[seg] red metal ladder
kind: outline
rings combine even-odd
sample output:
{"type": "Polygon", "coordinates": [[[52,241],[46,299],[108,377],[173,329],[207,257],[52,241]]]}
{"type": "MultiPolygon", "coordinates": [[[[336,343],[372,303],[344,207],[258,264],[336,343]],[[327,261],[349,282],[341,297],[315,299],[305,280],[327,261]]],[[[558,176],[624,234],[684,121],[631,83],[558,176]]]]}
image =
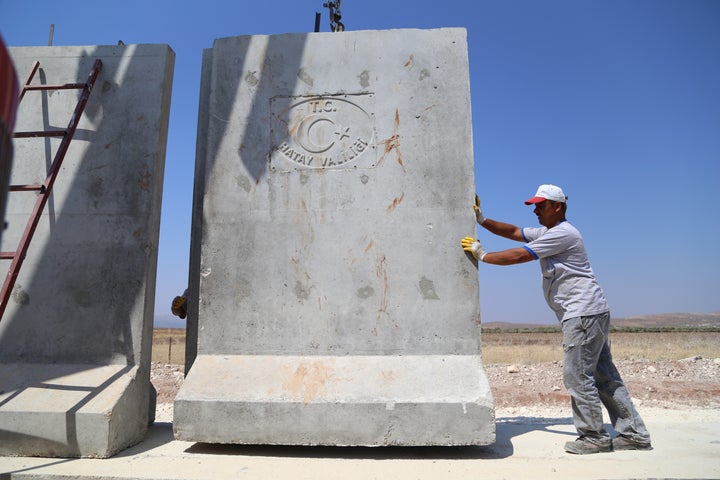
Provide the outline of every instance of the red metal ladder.
{"type": "Polygon", "coordinates": [[[56,179],[96,80],[102,68],[102,60],[96,59],[85,83],[74,83],[54,85],[30,85],[40,65],[39,61],[35,61],[19,95],[18,107],[27,91],[67,90],[71,89],[82,90],[77,104],[66,129],[58,130],[15,132],[13,138],[48,137],[62,137],[44,182],[40,184],[10,185],[8,192],[26,192],[30,191],[39,192],[35,204],[16,251],[12,252],[0,252],[0,260],[12,260],[0,293],[0,321],[4,313],[20,270],[26,256],[32,238],[38,225],[56,179]]]}

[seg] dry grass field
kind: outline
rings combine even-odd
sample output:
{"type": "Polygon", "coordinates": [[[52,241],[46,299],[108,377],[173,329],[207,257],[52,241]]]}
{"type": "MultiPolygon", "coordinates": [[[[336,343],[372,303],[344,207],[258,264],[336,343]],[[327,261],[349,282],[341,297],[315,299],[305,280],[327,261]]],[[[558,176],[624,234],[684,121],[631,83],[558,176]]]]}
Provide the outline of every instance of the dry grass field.
{"type": "Polygon", "coordinates": [[[153,330],[152,353],[152,361],[169,364],[176,364],[183,365],[185,362],[185,351],[186,329],[175,329],[157,328],[153,330]]]}
{"type": "MultiPolygon", "coordinates": [[[[720,358],[720,332],[611,332],[610,337],[611,350],[615,360],[648,360],[653,361],[678,360],[698,356],[705,358],[720,358]]],[[[562,360],[562,334],[558,332],[535,332],[519,333],[483,332],[482,337],[483,364],[534,364],[562,360]]]]}
{"type": "MultiPolygon", "coordinates": [[[[677,360],[698,356],[705,358],[720,358],[720,332],[612,332],[610,338],[612,351],[615,360],[677,360]]],[[[562,336],[560,332],[531,332],[517,333],[485,332],[481,335],[483,364],[523,364],[528,365],[547,362],[560,361],[562,357],[562,336]]],[[[185,329],[154,329],[152,361],[171,364],[184,364],[185,348],[185,329]]]]}

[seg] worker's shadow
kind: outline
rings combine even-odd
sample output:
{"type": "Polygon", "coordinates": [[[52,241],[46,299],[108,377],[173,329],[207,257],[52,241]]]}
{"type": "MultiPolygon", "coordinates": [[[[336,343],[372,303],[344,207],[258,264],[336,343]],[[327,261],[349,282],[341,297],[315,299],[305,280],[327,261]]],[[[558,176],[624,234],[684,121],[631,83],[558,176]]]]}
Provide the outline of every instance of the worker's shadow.
{"type": "Polygon", "coordinates": [[[514,453],[513,438],[538,430],[565,435],[576,435],[565,431],[553,428],[558,425],[572,425],[572,418],[511,417],[499,419],[496,423],[496,441],[492,445],[480,446],[430,447],[342,447],[318,446],[235,445],[196,443],[184,451],[191,454],[242,456],[253,456],[295,458],[333,459],[408,460],[457,460],[480,459],[499,459],[511,457],[514,453]]]}

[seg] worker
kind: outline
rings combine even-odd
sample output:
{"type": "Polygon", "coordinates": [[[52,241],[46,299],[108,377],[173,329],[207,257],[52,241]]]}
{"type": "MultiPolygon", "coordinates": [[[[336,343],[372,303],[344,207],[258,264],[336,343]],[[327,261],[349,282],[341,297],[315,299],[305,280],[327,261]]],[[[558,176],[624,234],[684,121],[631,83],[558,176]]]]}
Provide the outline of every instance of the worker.
{"type": "Polygon", "coordinates": [[[570,395],[575,428],[579,434],[578,439],[565,443],[565,451],[575,454],[588,454],[618,450],[652,450],[649,434],[612,359],[609,342],[610,310],[604,294],[591,268],[581,234],[566,218],[567,197],[559,186],[546,184],[539,187],[534,196],[525,201],[525,205],[532,205],[541,227],[523,228],[484,217],[477,194],[474,207],[477,222],[491,233],[511,240],[525,242],[525,246],[494,252],[486,252],[481,243],[473,237],[466,237],[461,240],[462,247],[480,262],[497,265],[510,265],[540,260],[543,290],[547,303],[555,313],[562,327],[563,341],[563,380],[570,395]],[[602,409],[604,404],[617,435],[613,440],[604,427],[602,409]]]}

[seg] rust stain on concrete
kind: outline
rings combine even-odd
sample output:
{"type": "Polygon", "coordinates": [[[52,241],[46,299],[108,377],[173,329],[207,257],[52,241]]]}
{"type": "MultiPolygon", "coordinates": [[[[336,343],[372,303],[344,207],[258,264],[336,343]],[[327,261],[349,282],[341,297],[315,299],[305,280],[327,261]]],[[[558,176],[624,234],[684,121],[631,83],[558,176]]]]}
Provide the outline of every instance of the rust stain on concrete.
{"type": "Polygon", "coordinates": [[[392,204],[388,206],[386,210],[387,210],[388,213],[392,212],[400,203],[402,203],[405,194],[403,192],[400,197],[395,197],[393,200],[392,204]]]}
{"type": "Polygon", "coordinates": [[[364,251],[366,254],[374,245],[374,240],[371,240],[366,247],[364,251]]]}
{"type": "Polygon", "coordinates": [[[406,68],[412,69],[412,67],[414,64],[414,55],[411,54],[409,58],[405,64],[403,66],[406,68]]]}
{"type": "Polygon", "coordinates": [[[392,370],[382,370],[381,374],[384,380],[388,382],[392,382],[398,378],[398,376],[396,372],[392,370]]]}
{"type": "Polygon", "coordinates": [[[382,157],[378,160],[377,165],[379,168],[384,162],[386,157],[390,152],[395,151],[398,164],[402,167],[404,173],[406,172],[400,150],[400,136],[398,132],[399,131],[400,121],[399,112],[396,108],[393,130],[393,134],[387,139],[382,142],[384,145],[384,151],[382,157]]]}
{"type": "Polygon", "coordinates": [[[293,371],[287,371],[283,373],[285,378],[282,384],[283,388],[287,393],[296,398],[301,398],[305,404],[309,404],[319,396],[325,393],[327,384],[334,379],[334,370],[322,361],[303,362],[293,371]]]}

